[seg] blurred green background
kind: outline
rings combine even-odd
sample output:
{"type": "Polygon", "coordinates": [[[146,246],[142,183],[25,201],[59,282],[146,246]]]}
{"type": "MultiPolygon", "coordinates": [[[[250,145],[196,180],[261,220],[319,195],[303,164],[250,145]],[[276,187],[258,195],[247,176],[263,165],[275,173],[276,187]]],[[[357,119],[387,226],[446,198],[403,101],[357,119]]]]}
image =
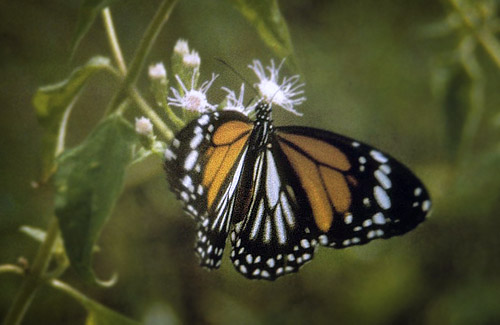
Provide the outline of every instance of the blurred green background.
{"type": "MultiPolygon", "coordinates": [[[[453,11],[448,1],[317,1],[289,0],[279,3],[290,30],[301,75],[305,79],[307,102],[298,109],[305,114],[301,119],[282,110],[275,110],[276,124],[301,124],[327,129],[367,142],[391,153],[414,170],[429,188],[435,206],[429,220],[408,235],[345,250],[318,249],[315,259],[295,275],[284,277],[273,283],[249,281],[236,272],[227,257],[218,271],[208,272],[199,267],[192,248],[195,235],[195,223],[182,213],[181,205],[168,190],[160,160],[154,157],[129,169],[125,189],[99,241],[101,251],[95,255],[94,266],[100,278],[108,278],[117,271],[120,281],[110,290],[84,284],[70,269],[62,279],[109,307],[135,319],[152,324],[300,324],[304,323],[371,324],[499,324],[500,320],[500,96],[500,69],[479,45],[471,58],[456,50],[468,32],[459,28],[445,35],[445,18],[453,11]]],[[[45,229],[52,213],[53,190],[49,185],[33,188],[40,175],[41,131],[30,100],[38,87],[65,79],[73,68],[97,54],[110,56],[103,26],[99,18],[82,42],[72,63],[68,62],[69,52],[80,1],[1,1],[0,7],[0,263],[15,263],[20,255],[31,261],[39,244],[18,231],[24,223],[45,229]]],[[[213,58],[222,58],[251,80],[256,80],[247,66],[255,57],[266,63],[273,56],[254,29],[227,1],[181,0],[157,42],[148,62],[168,61],[177,38],[186,38],[202,59],[202,78],[207,79],[213,71],[221,75],[209,93],[210,102],[220,102],[225,94],[220,85],[238,89],[241,82],[213,58]]],[[[92,130],[117,87],[112,78],[101,73],[84,91],[70,118],[68,147],[79,144],[92,130]]],[[[25,319],[25,324],[84,324],[86,311],[54,288],[45,287],[38,293],[25,319]]],[[[117,1],[111,8],[125,57],[129,60],[160,1],[117,1]]],[[[0,319],[5,313],[21,282],[20,276],[3,273],[0,277],[0,319]]],[[[139,84],[148,100],[153,103],[145,70],[139,84]]],[[[488,14],[497,17],[495,5],[488,14]]]]}

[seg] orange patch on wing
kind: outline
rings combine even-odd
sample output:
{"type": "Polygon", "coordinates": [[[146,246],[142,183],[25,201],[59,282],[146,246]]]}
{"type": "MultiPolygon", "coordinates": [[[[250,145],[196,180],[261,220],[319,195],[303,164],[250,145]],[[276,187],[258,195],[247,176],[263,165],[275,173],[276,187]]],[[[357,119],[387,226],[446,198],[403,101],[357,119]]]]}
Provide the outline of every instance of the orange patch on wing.
{"type": "Polygon", "coordinates": [[[332,209],[316,166],[312,161],[289,146],[281,142],[279,142],[282,149],[298,175],[302,185],[307,195],[312,209],[315,222],[319,229],[324,232],[328,231],[332,225],[333,219],[332,209]]]}
{"type": "Polygon", "coordinates": [[[334,146],[324,141],[305,136],[285,133],[279,133],[279,136],[292,143],[308,154],[316,160],[321,163],[343,171],[347,171],[351,168],[351,164],[345,154],[340,150],[334,146]]]}
{"type": "Polygon", "coordinates": [[[342,213],[348,210],[351,204],[351,194],[348,186],[346,180],[343,175],[339,172],[324,166],[320,166],[319,170],[326,187],[329,197],[335,208],[337,212],[342,213]]]}
{"type": "Polygon", "coordinates": [[[245,122],[239,121],[230,121],[225,123],[218,127],[214,134],[212,138],[213,143],[218,146],[221,145],[227,145],[232,143],[238,138],[244,134],[250,132],[254,125],[245,122]]]}
{"type": "MultiPolygon", "coordinates": [[[[208,174],[207,179],[212,178],[208,191],[207,198],[207,207],[210,209],[215,199],[228,175],[230,171],[234,166],[242,150],[248,139],[249,135],[247,135],[228,146],[217,148],[206,167],[204,177],[208,174]],[[222,159],[218,156],[216,162],[214,156],[218,154],[217,150],[225,148],[224,155],[222,151],[220,155],[224,158],[222,159]],[[209,166],[211,170],[208,170],[209,166]]],[[[202,183],[206,186],[204,182],[202,183]]]]}
{"type": "MultiPolygon", "coordinates": [[[[208,157],[207,155],[208,161],[204,170],[202,185],[207,188],[212,182],[215,177],[228,150],[230,146],[223,146],[217,148],[211,147],[208,151],[212,150],[212,154],[208,157]]],[[[207,154],[209,153],[207,150],[207,154]]]]}

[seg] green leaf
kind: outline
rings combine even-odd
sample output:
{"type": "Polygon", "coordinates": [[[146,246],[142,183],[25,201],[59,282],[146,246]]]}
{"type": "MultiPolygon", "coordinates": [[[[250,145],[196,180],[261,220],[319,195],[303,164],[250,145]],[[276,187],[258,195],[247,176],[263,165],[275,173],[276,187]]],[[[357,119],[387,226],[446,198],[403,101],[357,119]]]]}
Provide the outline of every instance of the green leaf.
{"type": "Polygon", "coordinates": [[[53,85],[45,86],[38,89],[33,99],[33,103],[39,123],[44,129],[44,134],[42,140],[42,178],[47,179],[54,169],[54,160],[58,152],[57,147],[62,148],[63,144],[67,121],[72,107],[81,90],[89,78],[97,72],[102,70],[110,66],[110,59],[103,57],[94,57],[84,65],[75,69],[68,79],[53,85]]]}
{"type": "Polygon", "coordinates": [[[280,58],[287,58],[289,64],[296,69],[297,67],[291,40],[287,24],[279,9],[277,0],[229,0],[256,29],[262,39],[273,51],[280,58]]]}
{"type": "Polygon", "coordinates": [[[59,222],[66,251],[71,263],[77,272],[88,281],[96,280],[91,269],[91,261],[92,249],[100,233],[101,229],[107,220],[122,189],[125,170],[133,158],[133,146],[138,143],[137,136],[132,126],[120,116],[112,115],[100,123],[84,142],[77,147],[66,151],[58,158],[59,167],[55,175],[55,185],[56,189],[55,202],[55,212],[59,222]]]}
{"type": "Polygon", "coordinates": [[[100,11],[111,4],[115,0],[84,0],[80,8],[75,32],[73,38],[71,49],[72,57],[74,54],[79,44],[83,38],[89,30],[100,11]]]}

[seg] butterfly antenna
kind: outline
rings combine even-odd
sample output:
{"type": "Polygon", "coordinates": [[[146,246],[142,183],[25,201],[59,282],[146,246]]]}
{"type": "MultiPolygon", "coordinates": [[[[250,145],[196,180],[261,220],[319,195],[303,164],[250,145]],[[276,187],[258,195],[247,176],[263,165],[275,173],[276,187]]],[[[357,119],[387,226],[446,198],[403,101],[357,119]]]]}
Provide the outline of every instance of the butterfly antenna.
{"type": "Polygon", "coordinates": [[[216,60],[220,63],[221,63],[225,66],[241,79],[245,84],[250,85],[250,88],[254,91],[256,96],[259,96],[259,93],[245,77],[240,73],[232,66],[228,63],[222,59],[216,57],[215,60],[216,60]]]}

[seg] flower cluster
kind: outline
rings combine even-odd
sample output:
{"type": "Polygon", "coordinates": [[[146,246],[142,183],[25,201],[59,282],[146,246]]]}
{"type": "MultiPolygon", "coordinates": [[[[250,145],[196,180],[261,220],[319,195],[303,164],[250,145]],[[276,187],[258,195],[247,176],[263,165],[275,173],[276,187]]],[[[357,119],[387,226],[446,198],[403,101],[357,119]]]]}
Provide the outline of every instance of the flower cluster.
{"type": "MultiPolygon", "coordinates": [[[[269,66],[264,67],[260,60],[253,60],[252,64],[248,66],[257,75],[258,81],[253,86],[259,97],[249,101],[251,104],[245,104],[245,84],[241,85],[238,93],[226,87],[220,87],[227,94],[221,105],[223,110],[236,110],[248,116],[255,108],[259,100],[263,100],[271,104],[279,106],[288,111],[298,115],[303,115],[294,108],[306,101],[303,88],[305,84],[300,82],[298,75],[280,78],[279,73],[284,63],[284,59],[278,66],[272,59],[269,66]]],[[[172,64],[178,86],[169,88],[171,95],[166,97],[165,105],[170,118],[174,115],[169,106],[182,108],[187,112],[191,112],[199,114],[217,109],[218,105],[210,103],[207,98],[207,93],[218,76],[213,73],[211,79],[205,81],[200,84],[198,82],[201,60],[198,52],[190,49],[187,41],[180,40],[175,44],[172,64]]],[[[150,66],[149,75],[153,81],[166,77],[166,70],[162,63],[150,66]]],[[[164,95],[168,91],[165,87],[164,95]]]]}
{"type": "Polygon", "coordinates": [[[179,92],[175,87],[171,87],[172,94],[173,92],[173,97],[168,97],[168,101],[169,105],[183,108],[189,111],[198,112],[204,112],[208,110],[214,110],[218,105],[213,105],[207,102],[206,93],[213,83],[217,77],[217,75],[213,74],[211,80],[203,82],[199,88],[195,87],[195,75],[194,73],[191,82],[190,88],[188,90],[178,75],[176,75],[176,79],[182,89],[182,92],[179,92]]]}

